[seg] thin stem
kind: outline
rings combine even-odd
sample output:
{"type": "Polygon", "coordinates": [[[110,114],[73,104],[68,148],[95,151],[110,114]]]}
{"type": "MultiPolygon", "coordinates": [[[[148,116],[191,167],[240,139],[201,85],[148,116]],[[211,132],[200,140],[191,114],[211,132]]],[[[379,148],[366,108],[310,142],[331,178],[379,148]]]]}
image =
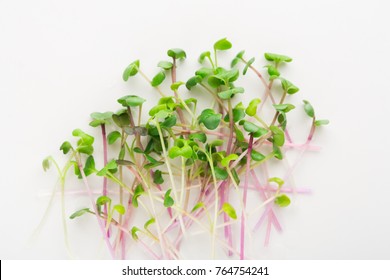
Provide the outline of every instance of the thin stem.
{"type": "MultiPolygon", "coordinates": [[[[108,161],[108,151],[107,146],[106,127],[104,123],[102,124],[101,125],[102,138],[103,146],[103,162],[104,166],[106,166],[108,161]]],[[[104,175],[103,180],[103,189],[102,194],[103,196],[107,196],[108,192],[107,191],[107,179],[104,175]]],[[[105,204],[104,207],[103,211],[106,216],[108,212],[107,205],[108,204],[105,204]]],[[[110,230],[108,230],[107,233],[107,237],[109,238],[111,234],[110,230]]],[[[107,226],[107,221],[106,223],[106,228],[107,226]]]]}
{"type": "Polygon", "coordinates": [[[243,206],[241,218],[241,228],[240,249],[240,258],[242,261],[245,257],[245,251],[244,253],[245,247],[245,227],[246,213],[245,215],[246,209],[246,205],[248,188],[249,180],[250,163],[251,159],[251,154],[253,142],[253,136],[254,135],[250,134],[250,139],[249,139],[247,156],[246,169],[245,181],[243,197],[243,206]]]}

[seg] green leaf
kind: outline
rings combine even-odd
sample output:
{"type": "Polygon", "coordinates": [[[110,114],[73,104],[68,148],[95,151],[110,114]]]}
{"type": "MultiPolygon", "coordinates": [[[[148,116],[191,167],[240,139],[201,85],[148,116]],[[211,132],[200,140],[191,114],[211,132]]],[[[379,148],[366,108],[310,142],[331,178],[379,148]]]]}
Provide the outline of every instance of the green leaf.
{"type": "Polygon", "coordinates": [[[273,106],[277,111],[286,113],[290,111],[295,108],[295,106],[291,104],[273,104],[273,106]]]}
{"type": "Polygon", "coordinates": [[[166,61],[160,61],[157,66],[165,70],[169,70],[173,67],[173,63],[166,61]]]}
{"type": "Polygon", "coordinates": [[[109,143],[110,145],[116,142],[116,140],[120,138],[121,137],[121,133],[117,131],[114,131],[110,133],[107,136],[108,145],[109,143]]]}
{"type": "Polygon", "coordinates": [[[97,171],[95,167],[95,163],[94,158],[92,155],[88,157],[85,164],[84,169],[83,169],[86,176],[90,176],[88,175],[95,173],[97,171]]]}
{"type": "Polygon", "coordinates": [[[87,134],[81,130],[79,129],[75,129],[74,131],[73,129],[72,135],[76,137],[80,137],[80,140],[78,141],[78,145],[92,145],[94,141],[94,137],[91,137],[93,136],[87,134]]]}
{"type": "Polygon", "coordinates": [[[148,227],[153,224],[155,223],[155,218],[153,217],[147,221],[146,222],[144,225],[144,229],[147,230],[148,230],[148,227]]]}
{"type": "Polygon", "coordinates": [[[282,83],[282,87],[284,91],[285,91],[289,94],[293,94],[299,91],[299,88],[297,87],[289,81],[285,79],[281,78],[282,83]]]}
{"type": "Polygon", "coordinates": [[[100,215],[101,211],[101,206],[106,205],[104,204],[108,204],[109,207],[107,208],[110,208],[111,200],[109,197],[105,196],[101,196],[97,198],[96,202],[97,210],[100,215]]]}
{"type": "Polygon", "coordinates": [[[162,176],[162,172],[160,170],[156,170],[153,175],[153,182],[156,184],[163,184],[164,182],[164,180],[162,176]]]}
{"type": "Polygon", "coordinates": [[[195,75],[200,76],[201,80],[206,77],[210,75],[214,72],[212,68],[209,68],[203,67],[199,69],[195,72],[195,75]]]}
{"type": "Polygon", "coordinates": [[[195,86],[202,81],[202,77],[198,75],[191,77],[186,83],[186,87],[189,91],[190,90],[195,86]]]}
{"type": "Polygon", "coordinates": [[[187,144],[182,147],[174,146],[169,150],[168,154],[170,158],[175,158],[179,156],[182,156],[186,158],[191,158],[193,151],[191,147],[187,144]]]}
{"type": "Polygon", "coordinates": [[[95,112],[90,115],[93,120],[89,124],[90,126],[95,127],[100,126],[98,125],[108,124],[113,114],[112,112],[106,112],[102,113],[98,112],[95,112]]]}
{"type": "Polygon", "coordinates": [[[230,206],[230,204],[226,202],[222,205],[221,210],[225,213],[229,216],[229,217],[233,219],[237,219],[237,215],[235,210],[231,204],[230,206]]]}
{"type": "Polygon", "coordinates": [[[233,68],[239,63],[240,59],[236,57],[231,61],[230,67],[231,65],[231,68],[233,68]]]}
{"type": "Polygon", "coordinates": [[[244,130],[248,132],[248,133],[252,133],[253,134],[257,132],[260,128],[260,127],[251,122],[247,121],[242,121],[239,123],[244,125],[243,126],[244,130]]]}
{"type": "Polygon", "coordinates": [[[169,117],[172,113],[172,111],[170,110],[161,110],[159,111],[153,116],[157,119],[165,119],[169,117]]]}
{"type": "Polygon", "coordinates": [[[291,62],[292,60],[293,59],[287,56],[278,54],[270,53],[265,53],[264,55],[266,60],[270,61],[279,62],[291,62]]]}
{"type": "Polygon", "coordinates": [[[146,170],[160,166],[165,164],[165,162],[158,161],[156,162],[152,162],[145,165],[144,166],[144,167],[146,170]]]}
{"type": "Polygon", "coordinates": [[[206,143],[207,139],[207,137],[205,133],[192,133],[194,134],[189,134],[189,138],[190,140],[194,140],[196,139],[203,143],[206,143]]]}
{"type": "Polygon", "coordinates": [[[217,180],[224,180],[228,178],[228,172],[224,169],[220,168],[216,166],[215,168],[214,166],[214,170],[215,174],[217,180]]]}
{"type": "Polygon", "coordinates": [[[206,51],[202,53],[201,54],[198,60],[200,62],[198,63],[203,63],[206,57],[209,58],[210,58],[210,52],[208,51],[206,51]]]}
{"type": "Polygon", "coordinates": [[[303,99],[304,105],[304,109],[306,113],[309,117],[314,118],[315,116],[314,108],[312,106],[308,101],[304,100],[303,99]]]}
{"type": "Polygon", "coordinates": [[[280,125],[283,130],[285,130],[286,129],[287,121],[286,113],[282,111],[279,111],[279,113],[278,118],[277,118],[280,125]]]}
{"type": "Polygon", "coordinates": [[[315,125],[316,127],[329,124],[329,120],[323,119],[325,120],[317,120],[315,121],[315,125]]]}
{"type": "Polygon", "coordinates": [[[73,218],[79,217],[87,213],[89,213],[93,214],[92,210],[91,212],[89,208],[85,208],[80,210],[79,210],[75,212],[68,218],[73,219],[75,219],[73,218]]]}
{"type": "Polygon", "coordinates": [[[274,157],[280,160],[284,159],[283,158],[283,155],[279,147],[275,144],[273,144],[273,151],[274,157]]]}
{"type": "Polygon", "coordinates": [[[100,206],[111,203],[111,199],[109,197],[105,196],[101,196],[97,198],[96,205],[100,206]]]}
{"type": "Polygon", "coordinates": [[[125,207],[123,205],[119,204],[116,205],[112,208],[121,215],[124,215],[126,210],[125,211],[125,207]]]}
{"type": "Polygon", "coordinates": [[[284,194],[280,194],[282,195],[277,196],[274,201],[276,205],[278,205],[280,207],[287,207],[291,202],[290,198],[286,195],[284,194]]]}
{"type": "Polygon", "coordinates": [[[207,129],[212,130],[216,129],[219,126],[222,116],[221,114],[216,114],[213,109],[204,109],[198,118],[198,120],[199,124],[203,123],[207,129]]]}
{"type": "Polygon", "coordinates": [[[210,143],[209,144],[210,147],[214,147],[221,146],[224,144],[224,140],[220,139],[216,139],[214,140],[210,143]]]}
{"type": "Polygon", "coordinates": [[[198,202],[193,208],[191,211],[191,213],[192,213],[201,208],[205,208],[205,204],[202,202],[198,202]]]}
{"type": "Polygon", "coordinates": [[[173,83],[170,88],[172,89],[170,90],[176,91],[178,90],[180,86],[184,84],[184,82],[180,81],[173,83]]]}
{"type": "Polygon", "coordinates": [[[271,177],[273,178],[269,178],[268,181],[269,182],[273,182],[277,184],[279,189],[283,186],[284,182],[281,178],[275,177],[271,177]]]}
{"type": "Polygon", "coordinates": [[[116,114],[112,115],[112,118],[115,123],[117,126],[122,128],[123,127],[128,126],[130,125],[129,114],[128,116],[127,112],[123,112],[119,114],[116,114]]]}
{"type": "Polygon", "coordinates": [[[77,162],[75,161],[73,161],[69,162],[73,165],[74,169],[74,174],[80,179],[82,178],[81,175],[79,167],[77,162]]]}
{"type": "Polygon", "coordinates": [[[120,159],[116,160],[116,164],[120,166],[133,166],[136,165],[132,162],[128,160],[118,160],[120,159]]]}
{"type": "Polygon", "coordinates": [[[139,70],[140,63],[139,60],[135,60],[137,61],[132,62],[124,71],[122,76],[124,81],[127,81],[130,76],[133,76],[137,74],[139,70]]]}
{"type": "Polygon", "coordinates": [[[218,40],[214,45],[214,50],[227,50],[231,48],[232,46],[232,44],[225,38],[218,40]]]}
{"type": "Polygon", "coordinates": [[[248,68],[252,65],[255,60],[254,56],[253,58],[250,59],[246,64],[243,70],[243,74],[244,76],[247,72],[248,68]]]}
{"type": "MultiPolygon", "coordinates": [[[[235,124],[237,122],[244,118],[246,114],[245,113],[245,108],[242,104],[242,102],[239,102],[232,111],[233,115],[233,120],[235,124]]],[[[226,114],[224,118],[225,123],[226,122],[229,122],[230,118],[229,119],[229,114],[226,114]]]]}
{"type": "Polygon", "coordinates": [[[168,116],[160,125],[161,127],[170,128],[176,125],[177,119],[175,115],[170,115],[172,116],[168,116]]]}
{"type": "Polygon", "coordinates": [[[239,52],[236,56],[236,57],[241,59],[241,57],[242,59],[245,52],[245,50],[243,50],[239,52]]]}
{"type": "Polygon", "coordinates": [[[142,184],[138,184],[135,189],[134,192],[133,198],[132,199],[132,203],[136,209],[138,206],[138,199],[143,193],[144,195],[144,190],[142,186],[142,184]]]}
{"type": "Polygon", "coordinates": [[[208,79],[208,83],[211,87],[216,88],[222,85],[230,86],[231,83],[238,79],[239,75],[239,73],[238,69],[227,70],[221,67],[219,67],[215,70],[216,74],[209,77],[208,79]]]}
{"type": "Polygon", "coordinates": [[[107,166],[103,167],[100,171],[98,171],[96,175],[99,176],[106,176],[107,174],[110,170],[114,170],[117,169],[118,165],[119,164],[117,164],[115,159],[114,159],[110,161],[105,165],[107,166]]]}
{"type": "Polygon", "coordinates": [[[245,140],[243,132],[235,126],[234,130],[235,130],[236,137],[238,141],[243,141],[245,140]]]}
{"type": "Polygon", "coordinates": [[[137,147],[136,147],[132,150],[136,153],[144,154],[144,152],[141,148],[137,147]]]}
{"type": "Polygon", "coordinates": [[[170,195],[170,194],[172,190],[173,189],[169,189],[169,191],[168,189],[164,196],[164,205],[165,207],[169,207],[173,206],[174,202],[173,198],[170,195]]]}
{"type": "Polygon", "coordinates": [[[155,116],[158,112],[163,111],[167,111],[168,109],[167,104],[160,104],[158,105],[157,105],[151,108],[149,112],[149,116],[155,116]]]}
{"type": "Polygon", "coordinates": [[[138,239],[137,232],[141,230],[140,229],[134,226],[133,228],[132,226],[131,233],[132,237],[136,242],[138,239]]]}
{"type": "Polygon", "coordinates": [[[257,150],[252,150],[251,153],[251,159],[253,159],[255,161],[261,161],[265,159],[266,157],[262,154],[256,151],[257,150]]]}
{"type": "Polygon", "coordinates": [[[60,150],[62,150],[63,154],[67,154],[71,149],[73,149],[71,144],[69,143],[71,142],[65,141],[65,143],[64,141],[60,147],[60,150]]]}
{"type": "Polygon", "coordinates": [[[240,183],[240,179],[237,173],[235,168],[234,167],[231,171],[233,176],[233,178],[237,185],[241,184],[240,183]]]}
{"type": "Polygon", "coordinates": [[[254,98],[256,99],[251,100],[248,106],[245,111],[247,115],[252,116],[256,115],[257,111],[257,108],[258,106],[261,102],[262,101],[258,98],[254,98]]]}
{"type": "Polygon", "coordinates": [[[105,121],[93,120],[89,123],[90,126],[95,127],[99,126],[106,123],[105,121]]]}
{"type": "Polygon", "coordinates": [[[218,92],[218,95],[221,99],[226,100],[231,98],[233,94],[242,93],[244,92],[244,88],[240,87],[235,87],[237,88],[234,88],[220,92],[218,92]]]}
{"type": "Polygon", "coordinates": [[[270,126],[270,130],[272,131],[273,135],[273,143],[278,146],[280,147],[284,145],[285,141],[284,131],[279,128],[276,126],[270,126]]]}
{"type": "Polygon", "coordinates": [[[228,167],[231,161],[235,161],[238,157],[238,155],[236,154],[231,154],[221,160],[221,165],[224,167],[228,167]]]}
{"type": "Polygon", "coordinates": [[[130,106],[132,107],[136,107],[142,105],[146,100],[138,96],[134,95],[127,95],[122,97],[117,100],[120,104],[126,107],[130,106]]]}
{"type": "Polygon", "coordinates": [[[273,78],[274,80],[275,78],[280,76],[280,73],[277,68],[272,65],[268,65],[267,68],[269,69],[267,69],[269,76],[273,78]]]}
{"type": "Polygon", "coordinates": [[[166,76],[164,71],[161,71],[155,75],[152,80],[151,83],[152,86],[155,87],[159,86],[165,79],[166,76]]]}
{"type": "Polygon", "coordinates": [[[50,157],[45,158],[42,162],[42,166],[45,172],[46,171],[50,168],[50,157]]]}
{"type": "Polygon", "coordinates": [[[93,146],[89,145],[80,145],[82,146],[78,146],[76,150],[80,153],[84,153],[85,154],[90,155],[92,154],[94,150],[93,146]]]}
{"type": "Polygon", "coordinates": [[[154,163],[159,162],[151,156],[147,154],[145,154],[145,156],[149,162],[154,163]]]}
{"type": "Polygon", "coordinates": [[[173,48],[175,49],[171,49],[167,51],[167,55],[170,57],[177,59],[182,59],[186,58],[186,54],[184,50],[177,48],[173,48]]]}
{"type": "Polygon", "coordinates": [[[90,117],[95,120],[98,120],[103,121],[111,119],[111,118],[113,114],[114,113],[109,111],[107,112],[102,113],[98,112],[94,112],[90,114],[90,117]]]}

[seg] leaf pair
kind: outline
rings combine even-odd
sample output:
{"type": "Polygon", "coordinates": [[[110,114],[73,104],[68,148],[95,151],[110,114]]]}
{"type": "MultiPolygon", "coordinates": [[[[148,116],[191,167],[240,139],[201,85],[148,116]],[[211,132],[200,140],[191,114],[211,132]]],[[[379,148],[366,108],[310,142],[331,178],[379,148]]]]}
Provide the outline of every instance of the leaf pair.
{"type": "Polygon", "coordinates": [[[191,158],[193,154],[193,150],[191,146],[189,144],[189,140],[179,139],[176,141],[176,145],[172,147],[171,148],[168,153],[169,157],[171,158],[175,158],[179,156],[181,156],[188,159],[189,158],[191,158]]]}

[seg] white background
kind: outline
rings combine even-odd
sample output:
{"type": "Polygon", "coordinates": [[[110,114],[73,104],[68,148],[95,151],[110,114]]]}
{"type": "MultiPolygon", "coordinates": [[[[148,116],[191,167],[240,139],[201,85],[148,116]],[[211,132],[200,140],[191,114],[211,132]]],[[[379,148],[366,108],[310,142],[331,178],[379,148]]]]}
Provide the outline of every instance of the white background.
{"type": "MultiPolygon", "coordinates": [[[[263,66],[262,54],[267,51],[287,54],[295,58],[287,73],[302,90],[294,97],[297,104],[302,99],[309,99],[321,117],[330,119],[331,125],[323,129],[315,139],[315,143],[323,147],[321,152],[308,155],[298,171],[297,183],[313,188],[313,195],[295,198],[293,205],[281,216],[285,231],[281,235],[275,234],[268,249],[259,248],[258,258],[289,259],[373,259],[390,257],[390,214],[389,207],[390,187],[388,159],[390,155],[389,132],[388,128],[390,39],[387,1],[234,1],[230,0],[218,1],[60,1],[38,0],[34,1],[0,0],[0,112],[1,116],[0,237],[0,258],[17,259],[33,258],[46,259],[63,259],[67,257],[63,240],[58,199],[37,239],[28,241],[42,216],[49,198],[39,196],[50,191],[55,183],[55,172],[43,173],[41,166],[42,159],[50,154],[59,158],[58,148],[76,126],[86,130],[90,112],[116,109],[115,99],[130,92],[132,87],[121,79],[122,70],[133,60],[140,58],[145,71],[150,76],[157,72],[156,63],[166,57],[166,49],[180,47],[186,50],[189,60],[195,61],[201,51],[212,48],[213,42],[227,36],[234,46],[230,54],[246,49],[248,57],[257,56],[256,67],[263,66]]],[[[79,248],[75,258],[96,258],[93,238],[88,237],[95,229],[92,220],[89,224],[76,223],[70,226],[72,245],[79,248]]],[[[158,95],[152,90],[140,94],[151,100],[158,95]]],[[[67,211],[75,210],[82,203],[76,199],[67,211]]]]}

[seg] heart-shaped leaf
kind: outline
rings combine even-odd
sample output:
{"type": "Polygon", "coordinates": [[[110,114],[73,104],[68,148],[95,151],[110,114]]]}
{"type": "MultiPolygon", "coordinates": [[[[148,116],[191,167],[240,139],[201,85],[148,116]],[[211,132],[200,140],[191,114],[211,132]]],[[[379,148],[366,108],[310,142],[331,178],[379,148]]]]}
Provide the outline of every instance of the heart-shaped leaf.
{"type": "Polygon", "coordinates": [[[213,109],[204,109],[198,119],[200,125],[202,122],[205,126],[207,128],[210,130],[214,130],[215,129],[219,126],[222,116],[221,114],[217,114],[213,109]]]}

